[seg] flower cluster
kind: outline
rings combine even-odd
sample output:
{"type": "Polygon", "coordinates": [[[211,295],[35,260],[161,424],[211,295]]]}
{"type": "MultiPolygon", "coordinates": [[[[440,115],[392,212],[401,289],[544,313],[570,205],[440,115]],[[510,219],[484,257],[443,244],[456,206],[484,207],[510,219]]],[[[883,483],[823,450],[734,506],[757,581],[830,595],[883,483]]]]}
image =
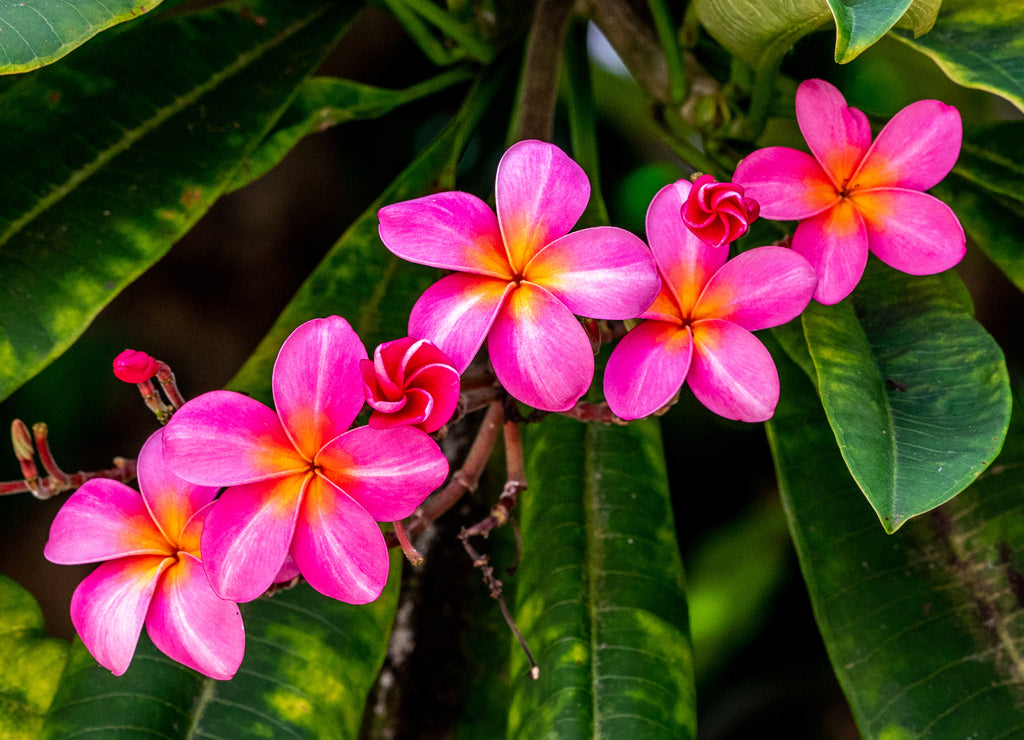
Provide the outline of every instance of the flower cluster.
{"type": "Polygon", "coordinates": [[[275,583],[300,575],[323,595],[358,605],[378,598],[388,578],[387,545],[378,523],[406,519],[448,476],[448,462],[429,434],[440,430],[459,408],[461,376],[484,346],[496,379],[511,397],[545,412],[572,410],[591,386],[596,366],[591,341],[579,318],[636,321],[609,356],[602,386],[610,410],[626,421],[659,412],[688,384],[698,401],[725,418],[754,422],[771,418],[779,398],[779,381],[771,354],[752,332],[790,322],[814,299],[833,304],[851,293],[862,275],[869,251],[897,269],[918,275],[948,269],[964,255],[964,233],[950,208],[923,192],[946,175],[956,159],[960,136],[959,113],[937,101],[917,102],[897,114],[872,143],[868,120],[827,83],[811,79],[797,93],[797,118],[812,153],[777,147],[755,151],[740,163],[733,183],[719,183],[707,175],[666,185],[654,196],[646,215],[646,241],[620,228],[604,226],[573,230],[589,202],[589,182],[581,167],[553,144],[524,140],[508,149],[497,168],[494,211],[474,194],[445,192],[387,206],[379,211],[381,241],[391,252],[412,262],[452,271],[432,285],[411,308],[408,336],[377,346],[372,361],[352,327],[340,316],[312,320],[296,328],[280,348],[271,379],[274,409],[237,392],[214,391],[168,408],[155,401],[150,377],[173,388],[168,367],[130,349],[114,360],[115,375],[139,386],[167,426],[145,443],[138,462],[139,492],[113,480],[92,479],[71,497],[53,524],[45,556],[58,563],[103,563],[76,590],[71,606],[73,622],[95,659],[118,675],[127,669],[143,625],[163,653],[216,679],[232,677],[241,662],[245,639],[238,604],[257,598],[275,583]],[[761,245],[729,258],[729,246],[759,216],[798,221],[791,247],[761,245]],[[371,410],[368,426],[350,428],[366,402],[371,410]]]}

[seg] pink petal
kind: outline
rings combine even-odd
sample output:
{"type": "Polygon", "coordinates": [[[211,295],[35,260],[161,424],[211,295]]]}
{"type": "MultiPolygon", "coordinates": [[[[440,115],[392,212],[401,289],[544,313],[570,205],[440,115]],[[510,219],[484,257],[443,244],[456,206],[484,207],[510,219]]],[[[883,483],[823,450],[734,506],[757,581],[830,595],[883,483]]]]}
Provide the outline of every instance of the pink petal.
{"type": "Polygon", "coordinates": [[[957,108],[935,100],[925,100],[913,103],[896,114],[882,130],[851,183],[851,188],[892,187],[923,191],[933,187],[951,171],[959,155],[962,138],[962,122],[957,108]]]}
{"type": "Polygon", "coordinates": [[[103,563],[80,583],[72,596],[70,610],[72,622],[86,647],[99,663],[119,676],[125,673],[132,659],[151,599],[164,570],[175,562],[173,557],[137,556],[103,563]]]}
{"type": "Polygon", "coordinates": [[[398,426],[415,426],[424,422],[433,411],[433,397],[425,391],[413,388],[406,391],[400,402],[378,403],[369,403],[373,410],[368,422],[369,426],[376,429],[385,429],[398,426]]]}
{"type": "Polygon", "coordinates": [[[813,216],[827,209],[839,200],[839,195],[832,181],[814,158],[805,152],[783,147],[770,147],[754,151],[740,162],[732,179],[744,187],[746,195],[757,201],[760,206],[760,217],[778,220],[802,220],[813,216]]]}
{"type": "Polygon", "coordinates": [[[679,391],[689,370],[693,350],[692,335],[688,328],[675,324],[658,321],[644,321],[625,335],[609,356],[604,378],[604,394],[611,410],[620,418],[633,419],[650,415],[668,404],[679,391]]]}
{"type": "Polygon", "coordinates": [[[777,372],[771,354],[754,335],[732,322],[716,320],[695,321],[692,326],[695,348],[693,362],[687,380],[694,394],[707,408],[724,418],[748,422],[759,422],[771,418],[779,398],[780,388],[777,372]]]}
{"type": "Polygon", "coordinates": [[[861,162],[871,143],[870,125],[865,115],[856,108],[849,107],[840,91],[829,83],[819,79],[813,79],[802,82],[796,94],[796,114],[798,123],[811,151],[836,186],[841,189],[861,162]]]}
{"type": "Polygon", "coordinates": [[[535,408],[556,412],[570,409],[589,388],[594,372],[593,351],[586,333],[570,310],[543,288],[525,282],[514,290],[495,321],[488,340],[490,358],[499,382],[513,397],[535,408]]]}
{"type": "Polygon", "coordinates": [[[434,441],[421,430],[408,427],[385,429],[357,427],[331,442],[316,459],[322,473],[378,521],[396,521],[409,516],[424,499],[444,482],[448,472],[448,462],[434,441]]]}
{"type": "Polygon", "coordinates": [[[45,558],[57,564],[75,564],[97,562],[130,556],[153,555],[158,556],[173,555],[175,549],[168,542],[153,520],[140,494],[122,483],[107,479],[94,479],[87,482],[68,498],[55,517],[44,551],[45,558]]]}
{"type": "Polygon", "coordinates": [[[384,207],[378,213],[380,221],[379,233],[386,247],[397,256],[412,262],[451,270],[501,278],[508,280],[512,275],[502,240],[497,218],[494,213],[482,200],[471,194],[459,192],[445,192],[384,207]]]}
{"type": "Polygon", "coordinates": [[[945,203],[927,194],[909,190],[880,189],[856,193],[853,200],[867,227],[869,249],[885,263],[898,270],[915,275],[934,274],[948,269],[960,262],[966,252],[964,232],[955,214],[945,203]]]}
{"type": "Polygon", "coordinates": [[[554,241],[540,251],[530,262],[525,272],[525,279],[548,290],[575,314],[598,319],[634,319],[652,303],[661,285],[652,254],[642,240],[625,230],[613,227],[596,227],[571,233],[554,241]]]}
{"type": "Polygon", "coordinates": [[[389,566],[387,546],[378,526],[368,512],[324,478],[317,477],[308,490],[299,519],[291,552],[297,566],[312,587],[325,595],[347,603],[358,604],[368,603],[378,598],[387,580],[389,566]]]}
{"type": "Polygon", "coordinates": [[[410,379],[410,392],[421,390],[430,394],[432,401],[432,407],[423,422],[418,425],[423,431],[430,433],[439,429],[451,419],[458,406],[461,388],[460,378],[452,365],[447,362],[427,365],[417,370],[410,379]]]}
{"type": "Polygon", "coordinates": [[[814,269],[806,259],[792,250],[783,247],[765,246],[746,251],[728,262],[712,277],[694,310],[693,319],[717,318],[734,322],[750,331],[777,326],[793,319],[807,307],[817,286],[817,277],[814,269]]]}
{"type": "Polygon", "coordinates": [[[138,458],[138,479],[142,498],[154,521],[161,530],[167,541],[180,548],[180,538],[186,524],[194,514],[212,501],[218,493],[219,488],[200,486],[190,483],[171,473],[164,463],[162,444],[164,427],[151,435],[144,444],[138,458]]]}
{"type": "Polygon", "coordinates": [[[638,318],[682,324],[686,318],[680,309],[673,291],[668,286],[664,281],[654,302],[638,318]]]}
{"type": "Polygon", "coordinates": [[[396,410],[401,408],[405,403],[402,387],[394,383],[385,375],[379,373],[373,361],[366,359],[359,362],[360,371],[362,376],[365,400],[373,409],[388,410],[396,410]]]}
{"type": "Polygon", "coordinates": [[[367,359],[367,353],[359,337],[346,320],[338,316],[306,321],[294,331],[281,346],[273,371],[273,395],[279,417],[293,443],[306,459],[311,459],[324,444],[348,429],[364,404],[359,360],[367,359]]]}
{"type": "Polygon", "coordinates": [[[843,200],[834,208],[816,217],[803,221],[797,227],[792,240],[792,248],[810,262],[818,275],[818,283],[813,298],[823,304],[829,305],[839,302],[853,291],[863,274],[867,262],[868,248],[868,237],[864,222],[848,200],[843,200]]]}
{"type": "Polygon", "coordinates": [[[653,198],[646,215],[646,231],[651,248],[665,287],[674,295],[682,315],[688,315],[707,281],[728,258],[728,251],[709,245],[691,232],[685,225],[680,215],[681,207],[686,201],[692,187],[690,181],[680,180],[662,188],[653,198]]]}
{"type": "Polygon", "coordinates": [[[208,579],[215,592],[223,598],[238,602],[249,601],[261,595],[273,582],[288,554],[299,513],[304,488],[314,475],[296,476],[227,488],[207,516],[202,534],[201,552],[208,579]]]}
{"type": "Polygon", "coordinates": [[[514,274],[522,274],[522,269],[541,248],[570,231],[584,212],[590,195],[590,184],[582,168],[557,147],[544,142],[528,140],[516,143],[506,151],[499,163],[496,177],[495,198],[499,223],[514,274]]]}
{"type": "Polygon", "coordinates": [[[252,482],[302,472],[308,469],[309,464],[295,449],[275,412],[261,403],[242,394],[229,391],[213,391],[199,396],[184,404],[172,417],[165,428],[163,438],[164,460],[171,472],[187,480],[200,485],[221,486],[252,482]]]}
{"type": "Polygon", "coordinates": [[[429,340],[449,357],[459,373],[464,372],[482,345],[493,323],[511,283],[499,280],[458,273],[444,277],[432,286],[418,299],[411,312],[409,322],[409,332],[412,336],[429,340]]]}
{"type": "Polygon", "coordinates": [[[236,672],[243,658],[245,644],[244,629],[240,612],[234,602],[223,600],[215,594],[208,581],[202,563],[189,553],[182,553],[176,563],[168,569],[154,595],[146,620],[147,632],[157,648],[172,659],[209,677],[220,680],[230,679],[236,672]]]}

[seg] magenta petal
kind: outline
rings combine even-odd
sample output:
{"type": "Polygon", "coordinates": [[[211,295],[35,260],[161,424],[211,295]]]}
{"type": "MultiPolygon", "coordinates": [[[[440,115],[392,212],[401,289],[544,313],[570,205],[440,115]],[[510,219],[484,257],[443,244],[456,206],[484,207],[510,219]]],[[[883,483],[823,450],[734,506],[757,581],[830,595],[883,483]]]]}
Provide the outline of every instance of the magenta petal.
{"type": "Polygon", "coordinates": [[[378,598],[387,580],[389,567],[387,546],[376,522],[362,507],[323,478],[317,477],[308,490],[297,526],[291,553],[297,566],[310,585],[320,593],[347,603],[358,604],[368,603],[378,598]]]}
{"type": "Polygon", "coordinates": [[[184,404],[172,417],[165,428],[163,438],[164,460],[172,473],[200,485],[221,486],[258,481],[307,470],[308,464],[294,448],[275,412],[261,403],[242,394],[229,391],[213,391],[199,396],[184,404]]]}
{"type": "Polygon", "coordinates": [[[513,273],[518,273],[541,248],[570,231],[584,212],[590,195],[590,184],[582,168],[557,147],[545,142],[529,140],[516,143],[506,151],[499,163],[496,176],[495,199],[499,223],[513,273]]]}
{"type": "Polygon", "coordinates": [[[377,521],[396,521],[409,516],[424,499],[444,482],[448,472],[448,462],[434,441],[423,431],[406,426],[387,429],[356,427],[330,443],[316,459],[322,473],[357,503],[377,521]]]}
{"type": "Polygon", "coordinates": [[[80,583],[72,596],[70,608],[71,619],[85,646],[99,663],[119,676],[125,673],[132,659],[153,594],[164,570],[175,562],[172,557],[137,556],[103,563],[80,583]]]}
{"type": "Polygon", "coordinates": [[[387,248],[396,255],[411,262],[452,270],[508,279],[512,278],[496,215],[483,201],[471,194],[459,192],[445,192],[384,207],[379,212],[381,238],[387,248]]]}
{"type": "Polygon", "coordinates": [[[589,388],[594,372],[593,351],[586,333],[570,310],[544,289],[529,283],[522,283],[511,295],[495,321],[488,339],[489,355],[499,382],[513,397],[537,409],[556,412],[570,409],[589,388]]]}
{"type": "Polygon", "coordinates": [[[421,390],[431,396],[431,408],[426,418],[418,426],[426,432],[431,433],[441,428],[451,419],[458,405],[461,387],[459,375],[449,362],[426,365],[416,370],[410,378],[410,392],[421,390]]]}
{"type": "Polygon", "coordinates": [[[274,581],[289,551],[302,498],[302,488],[311,476],[305,478],[298,476],[227,488],[207,515],[201,538],[201,554],[210,584],[219,596],[236,602],[246,602],[260,596],[274,581]]]}
{"type": "Polygon", "coordinates": [[[373,410],[368,422],[369,426],[376,429],[385,429],[398,426],[418,426],[427,420],[433,410],[433,399],[431,395],[422,389],[413,388],[406,391],[401,402],[387,403],[369,403],[373,410]]]}
{"type": "Polygon", "coordinates": [[[604,377],[604,393],[611,411],[622,419],[635,419],[649,415],[668,404],[680,389],[687,375],[691,361],[693,345],[689,328],[660,321],[644,321],[624,336],[609,358],[604,377]]]}
{"type": "Polygon", "coordinates": [[[728,262],[712,277],[699,301],[692,318],[717,318],[734,322],[750,331],[777,326],[793,319],[807,307],[817,286],[817,277],[814,269],[804,257],[790,249],[772,246],[764,246],[746,251],[728,262]]]}
{"type": "Polygon", "coordinates": [[[311,459],[325,443],[347,430],[363,406],[364,400],[359,361],[367,358],[366,350],[358,336],[345,319],[336,316],[306,322],[293,331],[281,347],[274,367],[272,380],[274,400],[280,419],[294,445],[307,459],[311,459]]]}
{"type": "Polygon", "coordinates": [[[748,422],[760,422],[771,418],[779,398],[780,390],[778,375],[771,354],[755,336],[742,327],[727,321],[710,320],[696,322],[692,325],[695,345],[693,362],[687,380],[694,394],[707,408],[724,418],[748,422]]]}
{"type": "Polygon", "coordinates": [[[172,555],[174,550],[154,522],[141,496],[123,483],[107,479],[89,480],[65,502],[54,519],[44,551],[45,558],[57,564],[75,564],[97,562],[135,555],[172,555]]]}
{"type": "Polygon", "coordinates": [[[826,305],[838,303],[853,291],[863,274],[867,262],[868,250],[868,235],[863,221],[847,199],[832,209],[816,217],[801,222],[795,230],[791,247],[810,262],[818,275],[818,283],[813,298],[819,302],[826,305]]]}
{"type": "Polygon", "coordinates": [[[173,474],[164,464],[162,442],[164,427],[149,437],[143,446],[138,459],[138,478],[141,495],[154,520],[170,543],[179,544],[181,535],[187,522],[201,509],[214,499],[219,489],[215,487],[205,487],[190,483],[173,474]]]}
{"type": "Polygon", "coordinates": [[[871,143],[870,123],[862,112],[849,106],[840,91],[829,83],[819,79],[810,79],[800,84],[796,96],[796,115],[801,130],[812,153],[837,186],[845,183],[860,163],[871,143]]]}
{"type": "Polygon", "coordinates": [[[464,372],[482,345],[500,308],[510,284],[504,281],[458,273],[443,278],[426,290],[413,307],[409,321],[409,334],[415,337],[429,340],[448,356],[459,373],[464,372]]]}
{"type": "Polygon", "coordinates": [[[867,226],[869,249],[885,263],[898,270],[915,275],[934,274],[948,269],[959,263],[966,251],[964,232],[957,218],[948,205],[930,195],[908,190],[881,189],[857,193],[854,201],[867,226]]]}
{"type": "Polygon", "coordinates": [[[238,607],[234,602],[223,600],[214,593],[207,579],[202,563],[189,553],[180,553],[178,562],[168,569],[155,593],[145,622],[148,634],[158,649],[174,660],[214,679],[227,680],[235,674],[243,658],[245,642],[243,622],[238,607]]]}
{"type": "Polygon", "coordinates": [[[527,266],[525,278],[549,291],[575,314],[598,319],[630,319],[639,315],[654,301],[660,287],[660,281],[652,254],[642,240],[625,230],[613,227],[596,227],[571,233],[554,241],[540,251],[527,266]]]}
{"type": "Polygon", "coordinates": [[[745,194],[759,203],[761,217],[778,220],[802,220],[815,215],[828,208],[840,198],[831,180],[814,157],[802,151],[783,147],[770,147],[754,151],[740,162],[732,179],[745,188],[745,194]]]}

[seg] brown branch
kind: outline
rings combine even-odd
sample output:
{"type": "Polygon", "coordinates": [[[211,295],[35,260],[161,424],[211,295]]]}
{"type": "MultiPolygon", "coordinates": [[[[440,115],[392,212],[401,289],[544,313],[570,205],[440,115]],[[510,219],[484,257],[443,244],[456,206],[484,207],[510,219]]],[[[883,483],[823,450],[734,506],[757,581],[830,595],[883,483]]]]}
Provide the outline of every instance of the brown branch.
{"type": "Polygon", "coordinates": [[[574,4],[573,0],[539,0],[536,4],[530,30],[517,103],[517,120],[514,129],[515,140],[532,139],[551,141],[553,134],[554,118],[563,46],[574,4]]]}
{"type": "Polygon", "coordinates": [[[616,51],[631,74],[648,95],[663,105],[671,104],[672,93],[668,66],[654,27],[639,16],[630,5],[622,0],[585,0],[584,4],[589,16],[602,32],[616,51]]]}

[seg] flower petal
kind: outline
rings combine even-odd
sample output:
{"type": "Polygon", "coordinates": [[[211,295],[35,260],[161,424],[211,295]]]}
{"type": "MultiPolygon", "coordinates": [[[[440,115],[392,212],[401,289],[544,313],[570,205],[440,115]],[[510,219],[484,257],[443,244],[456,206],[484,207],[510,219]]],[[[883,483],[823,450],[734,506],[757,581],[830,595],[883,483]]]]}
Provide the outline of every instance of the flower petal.
{"type": "Polygon", "coordinates": [[[70,611],[72,622],[86,647],[97,661],[118,676],[123,675],[131,662],[153,594],[164,570],[176,561],[171,557],[137,556],[103,563],[79,584],[71,598],[70,611]]]}
{"type": "Polygon", "coordinates": [[[853,200],[867,227],[869,249],[885,263],[898,270],[915,275],[934,274],[953,267],[963,258],[966,250],[964,232],[955,214],[944,202],[927,194],[910,190],[879,189],[857,193],[853,200]]]}
{"type": "Polygon", "coordinates": [[[113,480],[97,478],[87,482],[68,498],[56,515],[44,551],[45,558],[57,564],[76,564],[97,562],[130,556],[153,555],[157,556],[172,555],[175,549],[168,542],[153,520],[140,494],[124,484],[113,480]]]}
{"type": "Polygon", "coordinates": [[[432,405],[425,419],[416,426],[429,434],[446,425],[457,409],[461,390],[461,382],[458,374],[450,363],[446,362],[427,365],[416,370],[410,380],[410,393],[420,391],[430,394],[432,405]]]}
{"type": "Polygon", "coordinates": [[[754,151],[740,162],[733,177],[733,181],[745,187],[745,194],[759,204],[761,217],[778,220],[802,220],[813,216],[830,207],[840,199],[834,184],[814,157],[799,150],[783,147],[769,147],[754,151]]]}
{"type": "Polygon", "coordinates": [[[187,402],[174,414],[164,430],[163,445],[165,463],[173,474],[200,485],[221,486],[253,482],[305,471],[309,465],[295,449],[275,412],[261,403],[242,394],[229,391],[213,391],[201,395],[187,402]]]}
{"type": "Polygon", "coordinates": [[[495,321],[488,338],[489,355],[499,382],[513,397],[535,408],[555,412],[569,410],[589,388],[594,372],[593,351],[586,333],[568,308],[543,288],[524,282],[513,291],[495,321]]]}
{"type": "Polygon", "coordinates": [[[660,281],[652,254],[642,240],[629,232],[615,227],[595,227],[571,233],[552,242],[535,255],[526,268],[525,279],[545,288],[577,315],[600,319],[630,319],[639,315],[654,301],[660,287],[660,281]]]}
{"type": "Polygon", "coordinates": [[[611,353],[604,375],[604,393],[611,412],[624,419],[634,419],[650,415],[668,404],[681,388],[690,366],[693,349],[692,335],[688,328],[675,324],[659,321],[644,321],[625,335],[611,353]]]}
{"type": "Polygon", "coordinates": [[[378,526],[369,513],[327,480],[317,476],[309,487],[297,525],[291,553],[299,570],[313,588],[327,596],[352,604],[368,603],[378,598],[387,580],[389,567],[387,546],[378,526]]]}
{"type": "Polygon", "coordinates": [[[378,213],[380,221],[379,233],[386,247],[396,255],[411,262],[452,270],[508,279],[512,277],[496,215],[486,203],[473,195],[460,192],[445,192],[383,207],[378,213]]]}
{"type": "Polygon", "coordinates": [[[962,139],[962,124],[960,114],[956,108],[936,100],[923,100],[911,104],[897,113],[881,131],[851,183],[852,188],[894,187],[922,191],[932,188],[951,171],[959,155],[962,139]]]}
{"type": "Polygon", "coordinates": [[[829,305],[839,302],[853,291],[863,274],[867,262],[868,240],[866,228],[862,219],[848,200],[843,200],[834,208],[818,216],[801,222],[795,230],[791,247],[810,262],[818,275],[818,283],[813,298],[823,304],[829,305]]]}
{"type": "Polygon", "coordinates": [[[365,347],[349,323],[338,315],[306,322],[293,331],[283,344],[276,359],[272,380],[274,400],[281,421],[294,445],[306,459],[312,459],[324,444],[348,429],[362,408],[364,401],[359,361],[367,358],[365,347]]]}
{"type": "Polygon", "coordinates": [[[209,584],[202,564],[196,557],[183,552],[176,563],[167,569],[154,595],[145,623],[148,634],[157,648],[172,659],[209,677],[220,680],[230,679],[236,672],[243,658],[245,643],[244,629],[240,612],[236,604],[218,597],[209,584]]]}
{"type": "Polygon", "coordinates": [[[378,521],[396,521],[409,516],[424,499],[444,482],[448,472],[448,462],[436,443],[423,431],[406,426],[387,429],[357,427],[334,440],[322,450],[316,461],[322,473],[378,521]]]}
{"type": "Polygon", "coordinates": [[[812,153],[840,190],[860,163],[871,144],[870,125],[866,117],[860,110],[850,107],[839,90],[829,83],[819,79],[813,79],[802,82],[796,93],[796,115],[798,123],[812,153]]]}
{"type": "Polygon", "coordinates": [[[694,311],[692,319],[717,318],[734,322],[750,331],[777,326],[793,319],[806,308],[816,288],[817,277],[814,269],[806,259],[791,249],[773,246],[766,246],[748,250],[729,261],[711,278],[694,311]]]}
{"type": "Polygon", "coordinates": [[[498,165],[495,192],[497,215],[513,274],[522,274],[522,269],[540,249],[571,230],[585,210],[590,194],[589,182],[582,168],[557,147],[541,141],[529,140],[516,143],[506,151],[498,165]]]}
{"type": "Polygon", "coordinates": [[[691,311],[707,281],[728,258],[728,251],[709,245],[695,235],[685,226],[680,214],[682,206],[686,201],[692,187],[690,181],[680,180],[662,188],[653,198],[646,215],[646,233],[659,271],[666,287],[675,296],[682,315],[686,316],[691,311]]]}
{"type": "Polygon", "coordinates": [[[296,476],[227,488],[207,515],[201,538],[201,554],[210,584],[219,596],[237,602],[251,601],[261,595],[273,582],[288,554],[295,528],[304,488],[313,475],[304,477],[296,476]]]}
{"type": "Polygon", "coordinates": [[[771,418],[779,398],[780,389],[777,371],[770,353],[756,337],[745,329],[729,321],[707,320],[692,323],[695,347],[693,362],[687,380],[694,394],[707,408],[724,418],[748,422],[760,422],[771,418]]]}
{"type": "Polygon", "coordinates": [[[444,277],[425,291],[413,307],[409,321],[409,334],[415,337],[429,340],[448,356],[459,373],[464,372],[482,345],[494,321],[510,283],[504,281],[458,273],[444,277]]]}
{"type": "Polygon", "coordinates": [[[186,524],[195,513],[215,499],[219,489],[215,487],[200,486],[186,481],[172,473],[164,463],[162,443],[164,428],[160,428],[146,440],[140,452],[137,465],[139,486],[142,498],[154,521],[170,544],[179,548],[182,534],[186,524]]]}

